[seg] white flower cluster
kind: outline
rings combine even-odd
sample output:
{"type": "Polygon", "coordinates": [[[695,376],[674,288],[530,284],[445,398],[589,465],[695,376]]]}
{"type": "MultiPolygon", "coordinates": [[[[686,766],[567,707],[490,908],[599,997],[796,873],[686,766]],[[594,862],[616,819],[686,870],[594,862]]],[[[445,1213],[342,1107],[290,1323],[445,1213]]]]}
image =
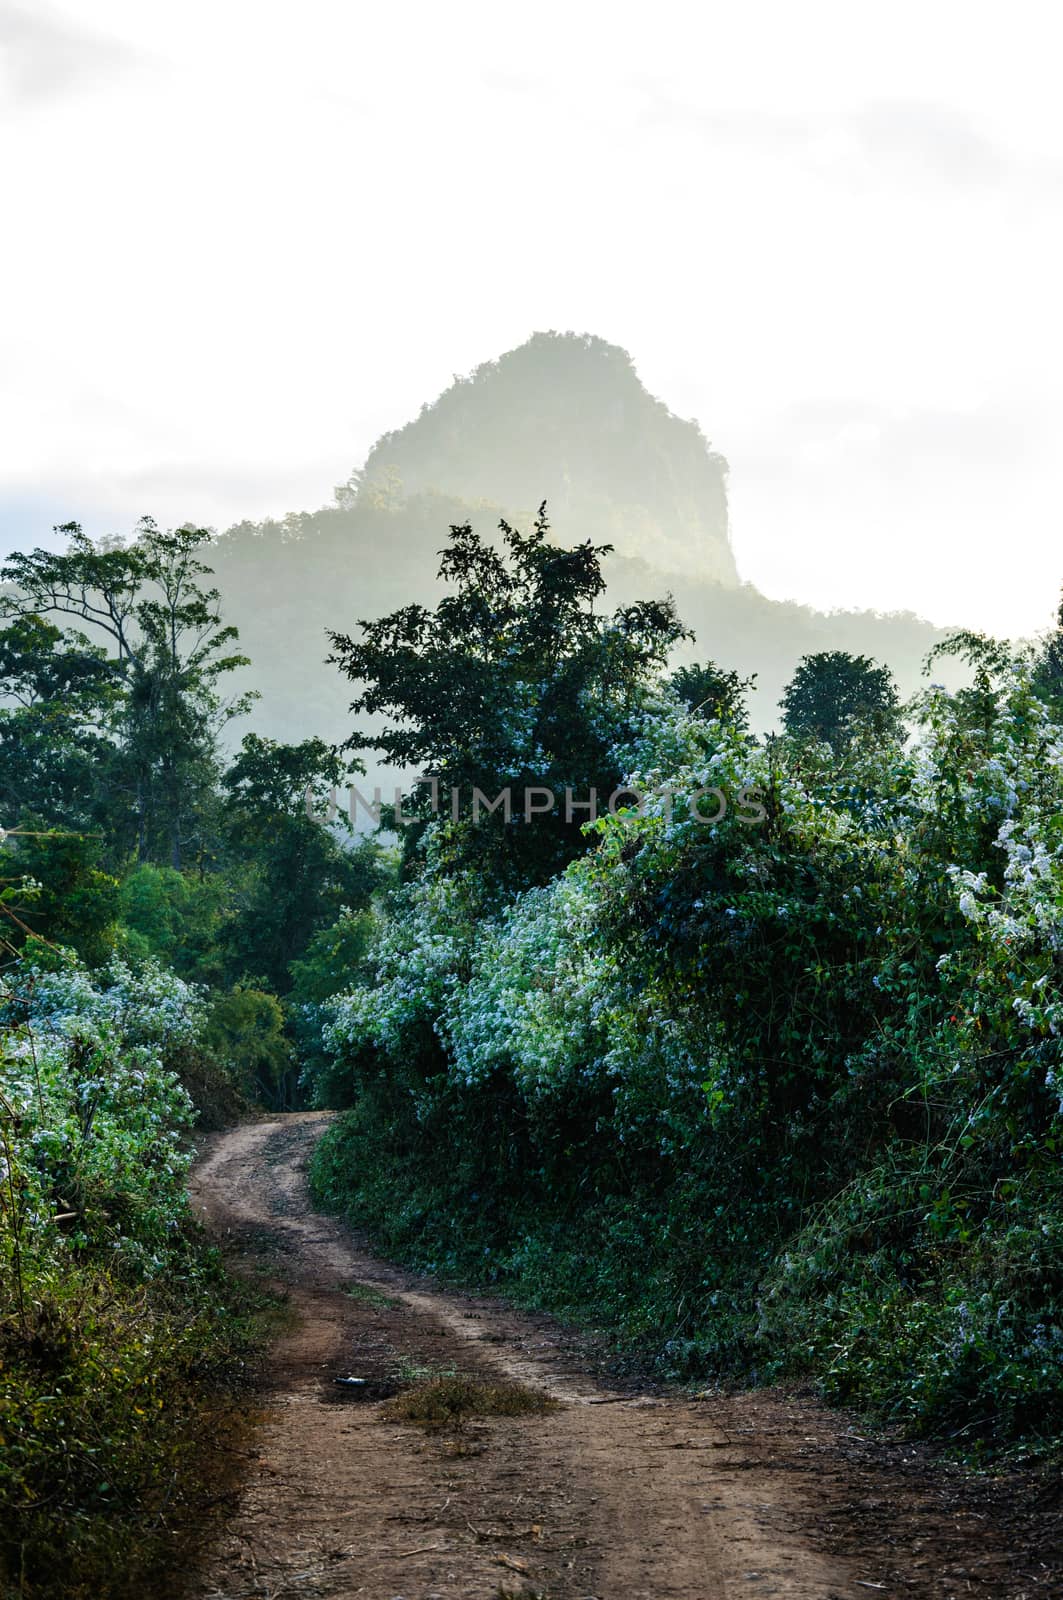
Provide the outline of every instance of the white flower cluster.
{"type": "MultiPolygon", "coordinates": [[[[395,902],[378,946],[376,980],[328,1004],[325,1046],[341,1060],[367,1057],[386,1070],[403,1067],[430,1043],[433,1070],[470,1089],[507,1076],[530,1102],[586,1085],[610,1096],[617,1138],[638,1127],[667,1147],[672,1110],[693,1100],[723,1109],[741,1089],[750,1068],[735,1045],[734,1007],[749,998],[732,984],[729,1014],[713,1015],[692,981],[676,986],[649,951],[664,919],[675,917],[675,945],[710,966],[739,966],[749,948],[774,944],[800,952],[810,940],[805,974],[828,987],[834,980],[826,962],[820,975],[813,940],[836,927],[854,952],[852,986],[866,981],[873,1006],[935,1033],[925,1059],[1012,1061],[1063,1035],[1057,961],[1063,938],[1063,736],[1018,669],[972,719],[972,702],[934,687],[923,699],[924,732],[912,748],[861,746],[840,762],[828,746],[756,746],[730,725],[693,716],[668,690],[646,703],[631,743],[613,756],[644,804],[595,822],[599,845],[545,887],[528,891],[490,920],[467,912],[461,880],[434,874],[395,902]],[[771,804],[770,828],[698,823],[675,797],[709,789],[759,791],[771,804]],[[955,938],[926,990],[926,964],[914,959],[927,912],[955,938]],[[687,881],[691,870],[705,873],[705,891],[687,881]]],[[[820,1069],[859,1077],[860,1050],[820,1069]]]]}
{"type": "MultiPolygon", "coordinates": [[[[192,1040],[201,1028],[205,1012],[204,992],[150,959],[134,968],[118,958],[100,973],[91,974],[74,962],[67,962],[57,972],[25,968],[8,981],[9,999],[20,999],[36,1029],[44,1033],[69,1034],[75,1025],[116,1029],[128,1044],[169,1046],[192,1040]]],[[[5,993],[0,988],[0,1005],[5,993]]]]}
{"type": "Polygon", "coordinates": [[[14,1156],[22,1174],[29,1221],[58,1249],[100,1242],[135,1259],[145,1271],[186,1213],[184,1178],[193,1156],[186,1137],[194,1109],[168,1059],[171,1051],[194,1040],[204,1014],[200,992],[151,962],[137,971],[118,961],[101,975],[91,974],[70,958],[55,972],[16,967],[0,988],[0,1091],[20,1116],[14,1156]],[[60,1232],[52,1220],[58,1212],[68,1213],[67,1226],[60,1232]]]}
{"type": "MultiPolygon", "coordinates": [[[[1015,1035],[1016,1024],[1024,1030],[1015,1043],[1034,1050],[1042,1040],[1063,1037],[1063,1000],[1058,981],[1058,954],[1063,947],[1063,730],[1053,724],[1044,705],[1032,695],[1028,672],[1019,666],[1011,673],[997,698],[991,723],[994,755],[964,772],[950,790],[950,804],[968,817],[989,826],[1002,861],[1001,872],[974,871],[956,861],[948,867],[961,914],[978,930],[978,957],[967,997],[965,1025],[969,1033],[1015,1035]]],[[[925,814],[940,806],[944,771],[956,772],[956,709],[947,696],[938,698],[924,772],[938,775],[937,796],[928,777],[920,799],[925,814]]],[[[955,978],[966,963],[957,951],[938,963],[944,974],[955,978]]]]}

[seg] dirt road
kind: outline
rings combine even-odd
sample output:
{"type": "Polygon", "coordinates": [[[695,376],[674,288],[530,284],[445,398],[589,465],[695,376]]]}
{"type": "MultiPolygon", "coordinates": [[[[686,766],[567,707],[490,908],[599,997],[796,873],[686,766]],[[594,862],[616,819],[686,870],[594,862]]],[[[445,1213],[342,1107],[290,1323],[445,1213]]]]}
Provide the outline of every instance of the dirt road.
{"type": "Polygon", "coordinates": [[[908,1446],[869,1441],[851,1421],[804,1398],[766,1392],[697,1400],[673,1394],[627,1392],[600,1384],[578,1340],[547,1318],[515,1313],[499,1301],[451,1295],[363,1252],[345,1226],[312,1211],[305,1190],[305,1162],[327,1119],[313,1112],[244,1125],[213,1139],[197,1169],[193,1202],[244,1269],[284,1288],[294,1316],[270,1356],[267,1393],[234,1508],[188,1590],[198,1597],[364,1597],[368,1600],[534,1600],[821,1600],[878,1596],[1030,1600],[1063,1592],[1063,1569],[1050,1554],[1053,1520],[1043,1507],[1016,1506],[1013,1487],[968,1483],[959,1472],[932,1466],[908,1446]],[[382,1416],[384,1398],[435,1373],[512,1378],[554,1397],[560,1405],[543,1415],[493,1417],[435,1434],[382,1416]]]}

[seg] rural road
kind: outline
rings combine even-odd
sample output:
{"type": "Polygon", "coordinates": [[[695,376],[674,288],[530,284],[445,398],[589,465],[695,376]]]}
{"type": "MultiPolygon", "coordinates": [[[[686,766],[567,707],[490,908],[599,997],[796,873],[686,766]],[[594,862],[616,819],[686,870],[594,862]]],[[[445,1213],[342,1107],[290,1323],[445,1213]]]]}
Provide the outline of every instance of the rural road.
{"type": "Polygon", "coordinates": [[[849,1417],[775,1390],[695,1399],[680,1393],[626,1391],[598,1381],[580,1341],[549,1318],[515,1312],[500,1300],[452,1294],[368,1254],[343,1224],[312,1210],[305,1188],[305,1163],[329,1116],[301,1113],[241,1125],[208,1141],[192,1182],[193,1204],[237,1267],[282,1289],[293,1313],[271,1351],[266,1388],[233,1505],[185,1592],[199,1600],[365,1597],[372,1600],[757,1600],[869,1600],[873,1597],[1033,1600],[1059,1592],[1060,1570],[1039,1548],[1019,1558],[1029,1528],[988,1492],[898,1443],[871,1441],[849,1417]],[[467,1422],[460,1431],[432,1433],[382,1416],[382,1399],[397,1388],[442,1372],[517,1380],[558,1400],[552,1412],[467,1422]]]}

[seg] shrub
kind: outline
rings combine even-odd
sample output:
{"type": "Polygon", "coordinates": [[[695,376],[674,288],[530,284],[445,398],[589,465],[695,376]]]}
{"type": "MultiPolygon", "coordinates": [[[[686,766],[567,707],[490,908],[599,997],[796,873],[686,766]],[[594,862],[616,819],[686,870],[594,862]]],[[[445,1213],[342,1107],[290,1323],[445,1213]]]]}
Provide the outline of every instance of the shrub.
{"type": "Polygon", "coordinates": [[[164,1509],[189,1489],[204,1383],[247,1345],[247,1316],[192,1226],[185,1189],[193,1106],[177,1070],[198,1047],[204,1005],[198,992],[150,962],[136,971],[117,960],[101,975],[91,975],[69,955],[53,958],[51,970],[23,965],[5,975],[0,998],[0,1591],[53,1596],[142,1592],[165,1539],[164,1509]]]}
{"type": "Polygon", "coordinates": [[[737,727],[690,714],[672,694],[648,704],[622,761],[646,803],[596,824],[597,846],[550,882],[484,912],[472,885],[428,871],[391,904],[378,932],[370,977],[326,1005],[323,1041],[334,1063],[316,1076],[318,1098],[354,1108],[326,1136],[313,1169],[317,1192],[422,1265],[497,1282],[613,1326],[625,1343],[673,1374],[814,1372],[826,1390],[977,1450],[1063,1431],[1063,1390],[1055,1375],[1063,1315],[1059,1259],[1063,1082],[1063,733],[1034,693],[1025,666],[997,661],[957,696],[932,686],[917,708],[923,732],[913,745],[854,738],[838,753],[805,737],[755,746],[737,727]],[[759,791],[764,822],[698,823],[681,797],[708,787],[759,791]]]}

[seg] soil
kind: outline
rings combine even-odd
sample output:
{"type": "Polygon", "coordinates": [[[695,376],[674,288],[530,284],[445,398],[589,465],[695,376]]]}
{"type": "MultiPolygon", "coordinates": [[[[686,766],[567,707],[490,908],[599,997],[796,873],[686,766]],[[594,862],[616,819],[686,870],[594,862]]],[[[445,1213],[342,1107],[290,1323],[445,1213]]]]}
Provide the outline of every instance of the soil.
{"type": "Polygon", "coordinates": [[[865,1425],[801,1392],[690,1393],[609,1379],[594,1343],[545,1316],[516,1311],[499,1298],[456,1294],[373,1256],[343,1224],[311,1209],[304,1168],[328,1114],[300,1113],[241,1125],[209,1140],[192,1184],[194,1203],[239,1269],[277,1287],[292,1313],[270,1352],[252,1435],[242,1435],[240,1482],[181,1592],[198,1600],[364,1597],[373,1600],[753,1600],[836,1600],[877,1596],[907,1600],[1029,1600],[1063,1595],[1063,1516],[1058,1483],[1043,1475],[976,1476],[899,1440],[869,1436],[865,1425]],[[559,1402],[543,1414],[491,1417],[432,1432],[382,1415],[387,1397],[433,1376],[450,1373],[525,1384],[559,1402]]]}

